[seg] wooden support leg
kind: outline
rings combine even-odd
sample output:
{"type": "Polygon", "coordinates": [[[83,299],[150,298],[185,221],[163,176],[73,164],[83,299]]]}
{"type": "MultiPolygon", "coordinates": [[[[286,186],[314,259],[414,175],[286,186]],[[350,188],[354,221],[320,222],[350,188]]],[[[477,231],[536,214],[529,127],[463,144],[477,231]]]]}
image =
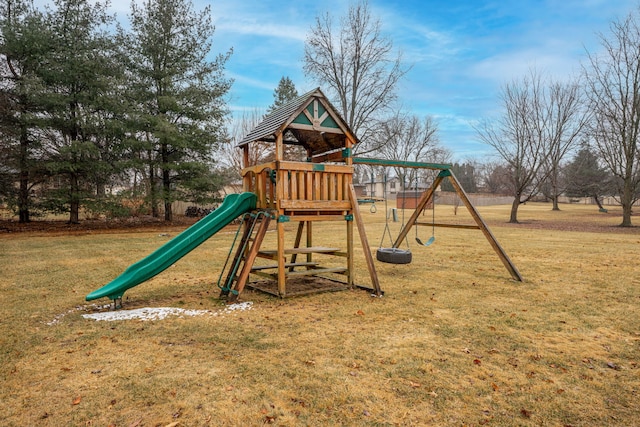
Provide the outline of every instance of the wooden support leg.
{"type": "MultiPolygon", "coordinates": [[[[312,231],[313,229],[313,222],[311,221],[307,221],[306,226],[307,226],[306,233],[307,231],[306,240],[306,246],[308,247],[312,247],[313,245],[312,231]]],[[[311,252],[307,253],[307,262],[309,263],[313,262],[313,254],[314,253],[311,252]]],[[[307,267],[307,269],[311,268],[312,267],[307,267]]]]}
{"type": "Polygon", "coordinates": [[[277,226],[277,249],[278,279],[278,292],[283,299],[286,295],[286,285],[285,256],[285,242],[284,223],[278,221],[277,226]]]}
{"type": "MultiPolygon", "coordinates": [[[[299,248],[300,246],[303,229],[304,229],[305,221],[300,221],[299,223],[294,245],[294,248],[299,248]]],[[[295,264],[297,259],[297,253],[293,253],[291,256],[290,264],[295,264]]],[[[289,272],[294,271],[294,266],[290,266],[292,267],[289,267],[289,272]]]]}
{"type": "Polygon", "coordinates": [[[452,185],[472,216],[492,247],[514,279],[518,281],[523,281],[523,278],[517,269],[499,243],[468,198],[464,190],[454,175],[448,170],[449,174],[448,177],[452,185]]]}
{"type": "Polygon", "coordinates": [[[360,213],[355,190],[351,183],[349,186],[349,196],[354,217],[358,230],[370,277],[373,287],[377,296],[382,296],[382,291],[379,283],[375,266],[366,235],[362,218],[360,213]]]}
{"type": "MultiPolygon", "coordinates": [[[[353,230],[353,220],[347,222],[346,226],[347,240],[347,280],[350,287],[354,287],[354,258],[353,253],[354,253],[353,230]]],[[[368,248],[364,249],[368,251],[368,248]]]]}

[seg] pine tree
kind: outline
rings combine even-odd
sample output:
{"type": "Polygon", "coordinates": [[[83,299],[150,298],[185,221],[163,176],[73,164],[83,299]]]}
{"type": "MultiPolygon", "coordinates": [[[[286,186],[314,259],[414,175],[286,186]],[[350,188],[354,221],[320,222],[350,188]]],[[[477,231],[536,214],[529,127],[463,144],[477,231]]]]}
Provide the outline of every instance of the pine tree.
{"type": "Polygon", "coordinates": [[[565,191],[568,197],[592,197],[599,207],[602,208],[600,197],[608,193],[613,193],[615,190],[611,177],[601,165],[597,157],[588,146],[584,146],[576,155],[572,162],[565,166],[564,170],[564,174],[567,184],[565,191]]]}
{"type": "Polygon", "coordinates": [[[45,149],[49,155],[46,166],[49,173],[56,176],[56,187],[47,193],[49,209],[69,212],[69,223],[78,223],[80,208],[96,195],[95,180],[96,174],[103,175],[106,167],[101,154],[109,149],[101,146],[104,130],[97,119],[105,111],[113,82],[113,63],[109,60],[111,52],[111,40],[105,29],[114,19],[106,14],[107,4],[85,0],[56,0],[55,9],[46,15],[51,38],[50,43],[51,48],[39,73],[44,83],[43,101],[46,107],[45,120],[42,127],[47,136],[45,149]]]}
{"type": "Polygon", "coordinates": [[[41,151],[36,129],[38,113],[42,111],[41,96],[42,85],[37,72],[42,66],[42,57],[49,49],[49,41],[43,15],[28,2],[20,0],[7,0],[0,5],[0,162],[3,166],[0,172],[0,198],[17,210],[20,223],[29,222],[34,209],[34,203],[31,196],[31,189],[39,180],[38,164],[42,159],[35,156],[41,151]]]}
{"type": "Polygon", "coordinates": [[[134,117],[134,138],[139,141],[138,156],[146,165],[151,203],[154,208],[156,199],[161,198],[164,204],[165,220],[171,221],[173,216],[171,204],[176,198],[179,190],[199,182],[210,173],[213,150],[222,138],[223,122],[227,112],[224,98],[232,83],[223,77],[224,66],[231,53],[218,55],[213,61],[207,59],[210,53],[214,28],[211,21],[209,6],[200,12],[194,11],[192,2],[185,0],[147,0],[140,6],[132,2],[131,19],[131,32],[124,35],[126,39],[126,48],[129,54],[128,71],[131,81],[131,95],[137,107],[134,117]],[[155,186],[158,181],[161,186],[160,190],[155,186]]]}
{"type": "Polygon", "coordinates": [[[280,80],[278,85],[274,91],[273,95],[274,99],[274,103],[268,108],[268,113],[269,113],[290,101],[298,97],[298,92],[292,80],[287,76],[283,76],[280,80]]]}

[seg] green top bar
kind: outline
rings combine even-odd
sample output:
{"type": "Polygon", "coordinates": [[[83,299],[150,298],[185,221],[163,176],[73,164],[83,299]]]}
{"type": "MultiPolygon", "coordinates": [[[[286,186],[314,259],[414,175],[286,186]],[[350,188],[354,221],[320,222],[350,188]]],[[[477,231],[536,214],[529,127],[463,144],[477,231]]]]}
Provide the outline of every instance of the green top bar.
{"type": "Polygon", "coordinates": [[[394,160],[371,158],[363,158],[353,157],[352,160],[354,164],[366,164],[370,165],[396,167],[417,168],[421,168],[437,170],[447,170],[451,169],[452,165],[450,164],[445,164],[421,162],[394,160]]]}

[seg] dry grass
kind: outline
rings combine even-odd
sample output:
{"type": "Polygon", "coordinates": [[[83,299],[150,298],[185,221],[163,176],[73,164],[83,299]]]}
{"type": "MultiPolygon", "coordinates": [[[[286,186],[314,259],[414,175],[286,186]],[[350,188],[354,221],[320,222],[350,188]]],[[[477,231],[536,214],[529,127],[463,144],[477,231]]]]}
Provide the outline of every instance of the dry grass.
{"type": "MultiPolygon", "coordinates": [[[[615,212],[603,216],[590,206],[563,206],[562,212],[551,212],[548,205],[529,204],[521,208],[522,225],[507,226],[508,206],[480,208],[496,236],[527,281],[514,283],[479,231],[436,229],[436,243],[427,249],[411,243],[415,262],[406,266],[376,264],[385,295],[376,299],[359,290],[280,300],[257,293],[243,293],[242,300],[253,301],[253,310],[225,315],[143,321],[96,322],[80,316],[91,309],[83,297],[168,239],[155,231],[83,235],[3,234],[0,246],[0,398],[3,408],[0,424],[11,426],[40,425],[144,426],[331,425],[578,426],[635,425],[639,419],[640,359],[640,266],[640,229],[623,231],[614,227],[621,219],[615,212]]],[[[164,274],[125,293],[127,307],[155,306],[222,310],[214,283],[233,235],[219,233],[164,274]]],[[[383,228],[382,208],[375,215],[365,211],[370,244],[377,248],[383,228]]],[[[334,245],[331,236],[342,236],[343,224],[328,225],[316,244],[334,245]]],[[[368,284],[362,254],[357,255],[358,282],[368,284]]],[[[453,208],[438,206],[437,215],[450,215],[453,208]]],[[[422,239],[432,231],[420,229],[422,239]]],[[[461,212],[453,219],[464,221],[461,212]]]]}

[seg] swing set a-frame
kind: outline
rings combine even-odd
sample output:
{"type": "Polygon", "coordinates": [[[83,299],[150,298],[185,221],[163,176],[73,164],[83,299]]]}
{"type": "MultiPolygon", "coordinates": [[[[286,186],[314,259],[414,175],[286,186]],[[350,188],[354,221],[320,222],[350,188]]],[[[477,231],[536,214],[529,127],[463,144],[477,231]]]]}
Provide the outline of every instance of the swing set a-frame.
{"type": "MultiPolygon", "coordinates": [[[[433,228],[440,227],[481,230],[484,235],[514,280],[524,281],[520,273],[499,243],[470,200],[452,171],[450,164],[446,164],[367,158],[360,158],[354,157],[352,163],[375,166],[427,169],[439,171],[431,186],[418,199],[414,212],[403,226],[390,249],[381,248],[385,252],[383,257],[378,257],[379,260],[394,263],[396,259],[405,264],[405,260],[410,259],[404,251],[398,250],[413,226],[427,225],[433,228]],[[467,209],[475,222],[475,225],[436,223],[434,215],[429,223],[419,221],[419,217],[429,204],[431,202],[435,210],[434,198],[436,190],[445,178],[449,180],[456,193],[467,209]]],[[[435,238],[433,233],[429,240],[423,242],[416,236],[417,243],[425,247],[431,245],[435,238]]]]}

